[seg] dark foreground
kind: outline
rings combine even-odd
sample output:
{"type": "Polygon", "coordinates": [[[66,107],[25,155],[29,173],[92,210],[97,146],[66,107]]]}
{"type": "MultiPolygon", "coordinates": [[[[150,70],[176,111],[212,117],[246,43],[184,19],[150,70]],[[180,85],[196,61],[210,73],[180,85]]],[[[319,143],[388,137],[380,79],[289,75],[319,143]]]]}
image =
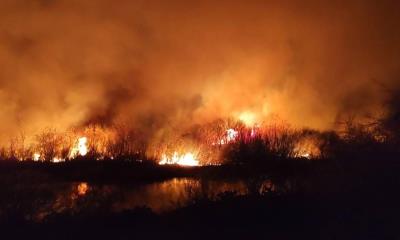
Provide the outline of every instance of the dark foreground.
{"type": "Polygon", "coordinates": [[[200,202],[188,207],[163,215],[157,215],[144,208],[118,214],[105,214],[97,213],[86,216],[58,216],[43,224],[10,223],[4,226],[3,237],[5,232],[10,239],[131,239],[137,237],[148,239],[183,237],[188,238],[225,239],[229,238],[248,239],[268,238],[273,239],[398,239],[399,235],[398,230],[398,203],[394,199],[382,200],[377,196],[354,194],[354,195],[341,198],[329,196],[311,196],[293,195],[289,196],[241,197],[232,198],[228,197],[218,202],[200,202]],[[365,197],[369,197],[373,199],[366,200],[365,197]]]}
{"type": "Polygon", "coordinates": [[[231,238],[242,239],[400,239],[400,211],[400,162],[392,155],[379,159],[327,160],[316,162],[298,161],[294,163],[287,162],[267,167],[233,166],[182,169],[174,167],[161,168],[153,165],[137,165],[130,163],[78,163],[63,165],[45,165],[3,163],[1,167],[2,175],[1,224],[2,239],[134,239],[139,237],[146,239],[192,238],[223,239],[231,238]],[[85,205],[82,209],[51,213],[44,219],[37,221],[27,218],[21,213],[23,208],[34,208],[38,200],[35,192],[20,194],[15,189],[16,184],[32,185],[47,181],[51,178],[55,181],[74,181],[103,182],[112,181],[116,184],[127,184],[122,182],[158,181],[173,177],[189,177],[201,179],[226,178],[240,178],[245,182],[248,190],[244,196],[234,191],[219,193],[218,197],[212,199],[205,195],[198,194],[186,205],[170,211],[158,213],[145,206],[116,212],[109,207],[113,199],[100,199],[96,196],[85,195],[77,204],[85,205]],[[275,187],[260,191],[260,186],[267,180],[272,182],[275,187]],[[286,171],[275,174],[280,168],[286,171]],[[128,169],[122,172],[121,168],[128,169]]]}

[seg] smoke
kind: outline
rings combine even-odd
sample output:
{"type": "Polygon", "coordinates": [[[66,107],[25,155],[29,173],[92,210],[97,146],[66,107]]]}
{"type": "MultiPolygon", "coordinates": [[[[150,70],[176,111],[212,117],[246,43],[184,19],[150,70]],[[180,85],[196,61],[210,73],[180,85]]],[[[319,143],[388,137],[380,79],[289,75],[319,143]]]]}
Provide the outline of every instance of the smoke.
{"type": "Polygon", "coordinates": [[[32,134],[48,125],[61,129],[83,126],[90,123],[112,124],[117,121],[124,121],[136,127],[144,127],[156,132],[165,128],[181,127],[225,117],[236,117],[245,112],[255,113],[258,122],[274,114],[294,125],[328,129],[333,127],[336,120],[345,114],[374,115],[383,112],[382,104],[388,92],[383,89],[399,86],[400,26],[397,10],[400,4],[396,1],[265,1],[149,1],[139,0],[135,1],[21,0],[2,0],[0,6],[0,139],[4,140],[20,131],[32,134]]]}

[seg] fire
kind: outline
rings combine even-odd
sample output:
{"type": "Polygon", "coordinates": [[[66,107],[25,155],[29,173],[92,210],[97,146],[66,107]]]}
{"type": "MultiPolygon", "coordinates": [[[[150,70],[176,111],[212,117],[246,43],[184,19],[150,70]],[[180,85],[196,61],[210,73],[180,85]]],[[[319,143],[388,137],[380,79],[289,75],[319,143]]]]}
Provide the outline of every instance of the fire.
{"type": "Polygon", "coordinates": [[[306,138],[298,142],[294,148],[294,157],[311,159],[319,157],[321,154],[320,147],[319,149],[318,142],[314,139],[310,138],[306,138]]]}
{"type": "Polygon", "coordinates": [[[80,137],[77,142],[76,146],[74,146],[71,150],[69,157],[72,158],[73,158],[79,155],[81,156],[85,156],[88,152],[87,143],[87,138],[85,137],[80,137]]]}
{"type": "Polygon", "coordinates": [[[199,161],[198,161],[193,153],[186,153],[182,155],[180,155],[176,152],[173,152],[175,153],[171,156],[167,156],[166,154],[163,154],[161,159],[159,163],[161,165],[166,165],[175,164],[185,166],[199,166],[199,161]]]}
{"type": "Polygon", "coordinates": [[[251,127],[255,125],[256,123],[256,115],[254,113],[247,111],[240,113],[238,117],[240,121],[242,121],[247,127],[251,127]]]}
{"type": "Polygon", "coordinates": [[[85,182],[80,183],[77,187],[77,189],[78,195],[82,195],[81,196],[86,194],[89,188],[88,184],[85,182]]]}
{"type": "Polygon", "coordinates": [[[234,129],[229,129],[226,131],[227,137],[227,141],[228,143],[232,141],[236,140],[236,139],[238,135],[238,131],[237,131],[234,129]]]}
{"type": "Polygon", "coordinates": [[[219,141],[211,144],[213,145],[224,145],[232,142],[236,140],[238,136],[239,132],[236,130],[231,128],[231,129],[226,130],[226,135],[222,138],[224,139],[217,140],[219,141]]]}
{"type": "Polygon", "coordinates": [[[61,158],[55,157],[54,157],[52,161],[54,163],[66,162],[64,161],[66,160],[61,158]]]}
{"type": "Polygon", "coordinates": [[[39,153],[34,153],[32,159],[35,161],[39,161],[41,156],[39,153]]]}

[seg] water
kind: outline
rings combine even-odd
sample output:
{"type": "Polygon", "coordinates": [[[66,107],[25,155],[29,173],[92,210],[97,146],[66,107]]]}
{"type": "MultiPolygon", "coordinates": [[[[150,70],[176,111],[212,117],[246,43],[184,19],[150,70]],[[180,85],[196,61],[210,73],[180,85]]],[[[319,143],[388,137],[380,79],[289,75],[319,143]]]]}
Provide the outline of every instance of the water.
{"type": "MultiPolygon", "coordinates": [[[[126,210],[131,210],[140,207],[146,207],[157,213],[167,212],[187,205],[201,198],[216,199],[221,198],[223,194],[228,192],[240,195],[248,194],[251,189],[248,182],[241,181],[213,180],[201,180],[185,178],[175,178],[169,180],[153,183],[129,185],[97,185],[85,182],[42,184],[36,185],[16,185],[3,192],[2,205],[0,208],[0,216],[5,217],[11,214],[20,214],[26,219],[37,221],[41,221],[54,214],[60,214],[67,213],[72,214],[86,212],[120,212],[126,210]]],[[[273,186],[269,181],[257,186],[258,191],[273,190],[273,186]]]]}

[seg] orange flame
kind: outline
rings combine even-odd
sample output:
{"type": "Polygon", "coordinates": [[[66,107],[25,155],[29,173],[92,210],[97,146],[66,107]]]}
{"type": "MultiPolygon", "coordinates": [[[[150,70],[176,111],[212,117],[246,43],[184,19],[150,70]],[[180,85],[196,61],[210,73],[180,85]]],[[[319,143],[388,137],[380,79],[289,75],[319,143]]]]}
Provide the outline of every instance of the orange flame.
{"type": "Polygon", "coordinates": [[[176,152],[173,152],[175,153],[171,156],[167,156],[166,154],[163,154],[161,159],[159,163],[161,165],[168,165],[175,164],[183,166],[199,166],[199,161],[198,161],[193,153],[186,153],[182,155],[180,155],[176,152]]]}
{"type": "Polygon", "coordinates": [[[87,143],[87,138],[85,137],[80,137],[77,142],[76,146],[74,146],[71,150],[69,157],[72,158],[73,158],[79,155],[81,156],[85,156],[88,152],[87,143]]]}

